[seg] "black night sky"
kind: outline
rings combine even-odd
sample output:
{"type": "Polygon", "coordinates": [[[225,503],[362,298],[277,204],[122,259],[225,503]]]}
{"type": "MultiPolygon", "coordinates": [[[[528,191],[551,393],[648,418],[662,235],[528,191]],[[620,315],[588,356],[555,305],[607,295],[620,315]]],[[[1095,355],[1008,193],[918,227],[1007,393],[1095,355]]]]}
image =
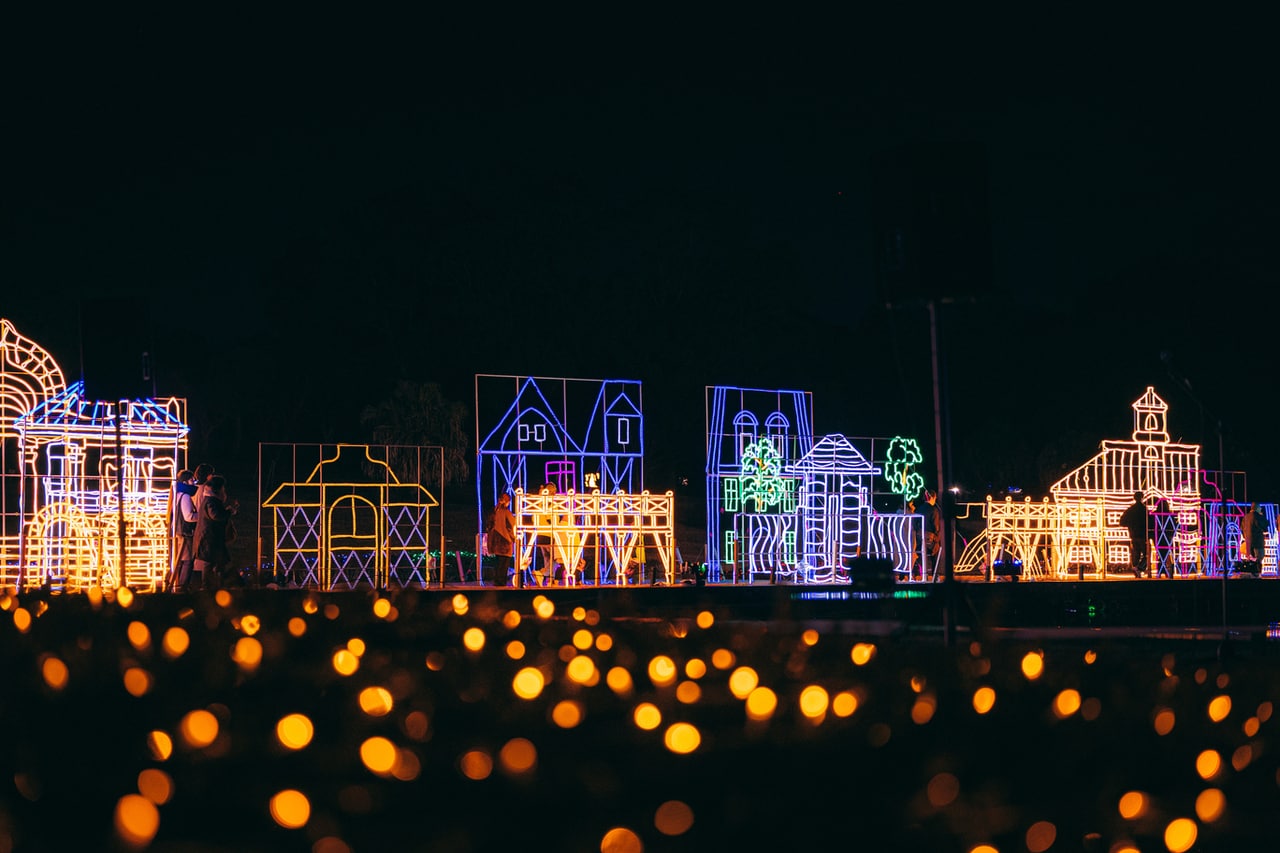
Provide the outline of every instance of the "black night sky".
{"type": "Polygon", "coordinates": [[[860,436],[914,434],[932,446],[929,315],[876,261],[885,213],[907,197],[888,166],[908,152],[935,152],[956,165],[924,189],[956,193],[972,212],[945,223],[926,288],[951,297],[939,311],[953,477],[975,496],[1013,484],[1037,495],[1106,439],[1128,437],[1132,402],[1151,384],[1169,402],[1172,437],[1205,443],[1205,466],[1217,467],[1216,420],[1222,420],[1227,468],[1248,471],[1251,498],[1280,500],[1273,431],[1276,197],[1274,79],[1262,20],[1085,17],[1065,8],[1027,18],[891,16],[673,19],[647,8],[571,20],[443,17],[275,17],[28,22],[16,27],[5,76],[6,177],[0,199],[0,311],[77,375],[130,351],[150,349],[159,393],[189,398],[193,455],[252,473],[258,441],[365,441],[356,416],[401,378],[434,382],[470,408],[475,372],[644,381],[648,486],[662,489],[701,475],[705,385],[812,389],[818,431],[860,436]]]}

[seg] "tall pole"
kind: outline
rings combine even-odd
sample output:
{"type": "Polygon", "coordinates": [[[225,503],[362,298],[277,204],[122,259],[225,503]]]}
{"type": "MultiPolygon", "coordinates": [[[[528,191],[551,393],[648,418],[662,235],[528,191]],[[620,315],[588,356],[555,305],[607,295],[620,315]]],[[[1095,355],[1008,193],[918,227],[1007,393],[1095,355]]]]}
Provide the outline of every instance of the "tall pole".
{"type": "MultiPolygon", "coordinates": [[[[945,487],[944,474],[941,390],[937,313],[937,300],[931,298],[927,303],[930,320],[936,465],[935,498],[941,505],[941,492],[945,487]]],[[[944,603],[943,623],[945,644],[949,647],[954,645],[954,575],[949,544],[943,530],[938,530],[939,556],[943,563],[944,571],[943,589],[944,603]]],[[[944,525],[950,523],[943,518],[944,525]]]]}
{"type": "Polygon", "coordinates": [[[1219,452],[1220,531],[1222,546],[1221,587],[1221,600],[1223,625],[1222,630],[1222,652],[1229,638],[1228,629],[1227,604],[1228,550],[1226,505],[1224,446],[1222,421],[1219,417],[1217,425],[1219,452]]]}

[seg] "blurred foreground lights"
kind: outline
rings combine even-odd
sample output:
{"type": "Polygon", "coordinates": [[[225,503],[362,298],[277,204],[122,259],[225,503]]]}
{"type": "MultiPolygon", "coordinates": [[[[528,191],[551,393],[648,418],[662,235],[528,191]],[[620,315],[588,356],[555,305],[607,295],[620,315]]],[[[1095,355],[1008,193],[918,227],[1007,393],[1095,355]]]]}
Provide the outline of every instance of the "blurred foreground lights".
{"type": "Polygon", "coordinates": [[[1197,797],[1195,804],[1196,815],[1205,823],[1212,823],[1218,820],[1223,815],[1226,805],[1225,796],[1221,790],[1214,788],[1208,788],[1201,792],[1197,797]]]}
{"type": "Polygon", "coordinates": [[[856,643],[851,650],[851,659],[854,664],[858,666],[862,666],[868,664],[874,657],[877,651],[875,644],[865,643],[856,643]]]}
{"type": "Polygon", "coordinates": [[[1208,708],[1208,715],[1211,720],[1216,723],[1220,722],[1227,718],[1231,710],[1232,703],[1230,697],[1224,695],[1220,695],[1213,698],[1210,702],[1208,708]]]}
{"type": "Polygon", "coordinates": [[[1189,818],[1177,818],[1167,825],[1164,832],[1164,842],[1170,853],[1184,853],[1192,849],[1196,841],[1198,833],[1197,823],[1189,818]]]}
{"type": "Polygon", "coordinates": [[[545,681],[541,671],[534,667],[525,667],[517,672],[512,683],[513,690],[519,698],[530,700],[537,698],[545,687],[545,681]]]}
{"type": "Polygon", "coordinates": [[[380,597],[374,601],[373,610],[374,616],[380,619],[386,619],[391,612],[392,608],[390,600],[385,598],[380,597]]]}
{"type": "Polygon", "coordinates": [[[310,803],[306,796],[299,791],[292,789],[285,789],[274,795],[269,801],[269,810],[272,818],[279,825],[288,829],[297,829],[305,826],[310,817],[310,803]]]}
{"type": "Polygon", "coordinates": [[[263,650],[260,641],[253,637],[243,637],[237,641],[233,647],[232,658],[242,671],[249,673],[255,672],[262,660],[263,650]]]}
{"type": "Polygon", "coordinates": [[[225,609],[230,606],[232,601],[230,593],[225,589],[220,589],[215,594],[215,603],[220,607],[225,609]]]}
{"type": "Polygon", "coordinates": [[[944,808],[954,802],[959,795],[960,787],[959,780],[953,774],[944,772],[931,777],[926,788],[926,795],[931,806],[936,809],[944,808]]]}
{"type": "Polygon", "coordinates": [[[593,686],[599,682],[599,673],[592,659],[585,655],[578,655],[570,660],[567,667],[567,675],[569,679],[578,684],[593,686]]]}
{"type": "Polygon", "coordinates": [[[346,649],[359,658],[364,656],[367,648],[364,640],[358,637],[354,637],[347,641],[346,649]]]}
{"type": "Polygon", "coordinates": [[[391,741],[384,737],[376,736],[366,739],[361,745],[359,751],[362,763],[373,773],[380,776],[389,776],[396,762],[398,750],[391,741]]]}
{"type": "Polygon", "coordinates": [[[469,602],[467,598],[464,594],[459,593],[454,595],[451,602],[453,611],[456,615],[461,616],[466,615],[469,609],[469,602]]]}
{"type": "Polygon", "coordinates": [[[139,621],[132,621],[127,628],[127,636],[130,643],[136,650],[143,651],[149,648],[151,643],[150,632],[147,626],[143,623],[139,621]]]}
{"type": "Polygon", "coordinates": [[[462,640],[465,648],[472,652],[480,652],[484,647],[486,640],[484,631],[478,627],[471,627],[464,632],[462,640]]]}
{"type": "Polygon", "coordinates": [[[1091,665],[1095,663],[1097,659],[1097,655],[1095,651],[1089,650],[1084,653],[1083,659],[1086,665],[1091,665]]]}
{"type": "Polygon", "coordinates": [[[845,718],[851,716],[857,709],[859,702],[856,694],[851,691],[843,691],[835,695],[832,701],[832,709],[834,714],[840,718],[845,718]]]}
{"type": "Polygon", "coordinates": [[[1253,761],[1253,749],[1250,745],[1246,744],[1237,748],[1232,754],[1231,763],[1232,767],[1238,772],[1242,771],[1253,761]]]}
{"type": "Polygon", "coordinates": [[[726,670],[734,666],[736,659],[732,651],[722,648],[714,650],[711,660],[713,666],[719,670],[726,670]]]}
{"type": "Polygon", "coordinates": [[[606,676],[606,684],[617,696],[626,697],[632,693],[633,687],[633,683],[632,678],[628,670],[620,666],[615,666],[610,669],[606,676]]]}
{"type": "Polygon", "coordinates": [[[580,629],[574,632],[572,640],[573,646],[580,651],[588,650],[592,647],[594,640],[592,633],[586,629],[580,629]]]}
{"type": "Polygon", "coordinates": [[[1056,827],[1053,823],[1046,821],[1038,821],[1030,826],[1025,835],[1025,844],[1029,853],[1044,853],[1052,847],[1056,839],[1056,827]]]}
{"type": "Polygon", "coordinates": [[[759,682],[758,676],[754,669],[744,666],[734,670],[729,679],[729,689],[737,699],[745,699],[757,686],[759,682]]]}
{"type": "Polygon", "coordinates": [[[385,687],[373,686],[363,689],[359,695],[359,705],[364,713],[373,717],[380,717],[389,714],[393,708],[393,701],[391,693],[385,687]]]}
{"type": "Polygon", "coordinates": [[[171,778],[164,771],[154,768],[146,768],[139,773],[137,780],[139,793],[151,802],[157,805],[162,805],[168,802],[173,792],[173,786],[171,778]]]}
{"type": "Polygon", "coordinates": [[[139,849],[149,845],[154,838],[159,828],[159,812],[155,804],[140,794],[130,794],[121,798],[117,803],[114,815],[115,830],[122,843],[130,848],[139,849]]]}
{"type": "Polygon", "coordinates": [[[261,624],[259,618],[255,615],[251,614],[247,614],[240,619],[239,627],[242,632],[249,636],[254,636],[261,628],[261,624]]]}
{"type": "Polygon", "coordinates": [[[813,629],[807,629],[802,633],[801,640],[806,646],[815,646],[819,640],[819,633],[813,629]]]}
{"type": "Polygon", "coordinates": [[[166,761],[172,754],[173,743],[169,735],[165,732],[158,730],[154,730],[148,734],[147,744],[150,752],[154,759],[158,761],[166,761]]]}
{"type": "Polygon", "coordinates": [[[980,844],[968,850],[968,853],[999,853],[998,848],[987,844],[980,844]]]}
{"type": "Polygon", "coordinates": [[[200,749],[212,744],[217,737],[219,729],[218,720],[210,711],[199,709],[190,712],[183,717],[180,723],[179,731],[183,740],[189,747],[200,749]]]}
{"type": "Polygon", "coordinates": [[[582,706],[574,700],[563,700],[554,706],[551,713],[552,722],[557,726],[563,729],[570,729],[579,725],[584,717],[582,706]]]}
{"type": "Polygon", "coordinates": [[[821,722],[825,716],[829,706],[829,695],[825,689],[817,685],[809,685],[802,690],[799,699],[799,709],[804,716],[814,722],[821,722]]]}
{"type": "Polygon", "coordinates": [[[667,729],[664,736],[664,744],[671,752],[679,754],[689,754],[696,750],[701,742],[701,736],[699,730],[691,724],[682,722],[674,724],[667,729]]]}
{"type": "Polygon", "coordinates": [[[508,657],[514,660],[519,660],[524,657],[526,650],[525,645],[520,640],[512,640],[505,648],[505,652],[508,657]]]}
{"type": "Polygon", "coordinates": [[[694,820],[693,810],[685,803],[677,800],[670,800],[660,805],[656,811],[654,819],[655,828],[664,835],[673,836],[684,834],[692,827],[694,820]]]}
{"type": "Polygon", "coordinates": [[[546,620],[550,619],[554,614],[555,608],[554,603],[549,599],[543,596],[539,595],[534,600],[533,604],[535,612],[539,618],[546,620]]]}
{"type": "Polygon", "coordinates": [[[685,669],[685,673],[688,678],[696,680],[700,679],[706,675],[707,669],[705,662],[698,658],[693,658],[686,662],[685,669]]]}
{"type": "Polygon", "coordinates": [[[993,709],[996,699],[996,693],[994,689],[988,686],[984,686],[977,689],[974,693],[972,701],[972,705],[974,709],[978,714],[983,715],[987,714],[993,709]]]}
{"type": "Polygon", "coordinates": [[[14,610],[13,617],[13,622],[16,629],[19,633],[26,633],[31,627],[32,618],[29,612],[23,607],[19,607],[14,610]]]}
{"type": "Polygon", "coordinates": [[[1196,771],[1201,778],[1205,780],[1210,780],[1217,776],[1222,768],[1222,762],[1219,753],[1214,750],[1205,750],[1198,755],[1196,759],[1195,766],[1196,771]]]}
{"type": "Polygon", "coordinates": [[[1159,708],[1156,713],[1153,720],[1153,728],[1158,735],[1163,736],[1167,735],[1174,729],[1176,722],[1176,715],[1170,708],[1159,708]]]}
{"type": "Polygon", "coordinates": [[[1144,792],[1136,791],[1129,791],[1122,795],[1118,802],[1118,812],[1123,819],[1130,820],[1136,820],[1146,815],[1150,804],[1149,798],[1144,792]]]}
{"type": "Polygon", "coordinates": [[[715,618],[713,614],[709,611],[704,610],[698,613],[695,621],[697,626],[701,629],[708,629],[714,624],[715,618]]]}
{"type": "Polygon", "coordinates": [[[659,655],[651,659],[648,665],[648,675],[653,684],[660,687],[670,685],[676,679],[678,672],[677,668],[672,659],[664,655],[659,655]]]}
{"type": "Polygon", "coordinates": [[[445,661],[445,656],[437,651],[432,651],[426,655],[424,663],[427,669],[433,672],[438,672],[444,669],[445,661]]]}
{"type": "Polygon", "coordinates": [[[600,842],[600,853],[642,853],[643,845],[635,832],[624,827],[616,827],[607,831],[600,842]]]}
{"type": "Polygon", "coordinates": [[[287,715],[279,720],[276,726],[276,737],[285,748],[292,750],[301,750],[310,744],[314,734],[314,727],[310,719],[302,714],[295,713],[287,715]]]}
{"type": "Polygon", "coordinates": [[[937,709],[937,702],[936,697],[932,694],[922,694],[914,701],[911,711],[912,721],[918,725],[924,725],[931,721],[937,709]]]}
{"type": "Polygon", "coordinates": [[[339,675],[346,676],[351,676],[359,669],[359,658],[348,649],[344,648],[335,652],[332,658],[332,664],[333,668],[339,675]]]}
{"type": "Polygon", "coordinates": [[[139,667],[128,667],[123,676],[125,691],[136,698],[142,697],[150,691],[152,679],[147,671],[139,667]]]}
{"type": "Polygon", "coordinates": [[[426,741],[430,728],[430,721],[426,713],[420,710],[415,710],[406,715],[403,722],[403,729],[407,736],[417,741],[426,741]]]}
{"type": "Polygon", "coordinates": [[[504,615],[502,621],[505,628],[512,629],[518,627],[521,621],[521,616],[519,612],[515,610],[509,610],[504,615]]]}
{"type": "Polygon", "coordinates": [[[1025,678],[1033,681],[1039,678],[1043,674],[1044,664],[1043,653],[1036,651],[1027,653],[1022,659],[1021,664],[1021,670],[1025,678]]]}
{"type": "Polygon", "coordinates": [[[605,652],[611,649],[613,645],[613,639],[608,633],[602,633],[595,638],[595,646],[600,652],[605,652]]]}
{"type": "Polygon", "coordinates": [[[474,781],[480,781],[486,779],[493,773],[493,761],[489,753],[479,750],[471,750],[464,754],[459,761],[459,769],[463,776],[474,781]]]}
{"type": "Polygon", "coordinates": [[[683,704],[696,704],[701,698],[701,689],[697,683],[693,681],[683,681],[677,686],[676,693],[676,699],[683,704]]]}
{"type": "Polygon", "coordinates": [[[44,658],[41,663],[41,675],[47,686],[56,691],[60,691],[65,688],[69,678],[69,670],[65,663],[57,657],[51,655],[44,658]]]}
{"type": "Polygon", "coordinates": [[[1081,708],[1081,698],[1079,692],[1073,689],[1064,689],[1055,698],[1053,705],[1053,713],[1059,719],[1065,719],[1075,714],[1081,708]]]}
{"type": "Polygon", "coordinates": [[[770,719],[776,711],[778,700],[775,692],[766,687],[756,687],[746,696],[745,707],[748,718],[754,721],[764,721],[770,719]]]}
{"type": "Polygon", "coordinates": [[[116,600],[122,609],[127,609],[133,604],[134,598],[134,593],[128,586],[121,586],[116,591],[116,600]]]}
{"type": "Polygon", "coordinates": [[[633,719],[637,727],[643,730],[652,730],[657,728],[661,723],[662,719],[662,715],[659,709],[654,705],[650,703],[642,703],[637,705],[633,712],[633,719]]]}
{"type": "Polygon", "coordinates": [[[503,745],[499,753],[499,763],[503,771],[509,775],[518,776],[530,773],[536,768],[537,760],[537,750],[532,742],[524,738],[514,738],[503,745]]]}
{"type": "Polygon", "coordinates": [[[190,639],[185,629],[178,627],[171,627],[164,633],[162,641],[162,650],[169,659],[176,659],[186,652],[190,644],[190,639]]]}

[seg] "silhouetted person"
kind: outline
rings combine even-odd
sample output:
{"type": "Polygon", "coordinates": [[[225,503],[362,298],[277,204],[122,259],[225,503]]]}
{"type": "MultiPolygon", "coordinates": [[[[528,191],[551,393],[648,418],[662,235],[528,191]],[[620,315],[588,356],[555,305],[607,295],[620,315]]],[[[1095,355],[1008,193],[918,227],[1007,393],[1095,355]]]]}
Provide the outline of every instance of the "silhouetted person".
{"type": "Polygon", "coordinates": [[[1135,491],[1133,504],[1126,509],[1120,517],[1120,523],[1128,532],[1130,552],[1130,564],[1135,578],[1150,574],[1147,559],[1148,525],[1149,516],[1147,508],[1143,502],[1142,491],[1135,491]]]}
{"type": "Polygon", "coordinates": [[[1268,523],[1257,502],[1253,502],[1241,520],[1240,527],[1242,537],[1241,550],[1240,570],[1256,574],[1260,571],[1265,550],[1265,536],[1268,523]]]}
{"type": "Polygon", "coordinates": [[[487,545],[489,552],[494,558],[494,573],[490,583],[495,586],[506,586],[513,553],[515,518],[510,509],[510,495],[504,491],[498,498],[498,502],[493,511],[490,528],[487,534],[487,545]]]}
{"type": "Polygon", "coordinates": [[[1154,515],[1156,548],[1156,556],[1158,564],[1157,577],[1172,578],[1174,571],[1176,535],[1176,520],[1166,499],[1161,498],[1157,504],[1154,515]]]}

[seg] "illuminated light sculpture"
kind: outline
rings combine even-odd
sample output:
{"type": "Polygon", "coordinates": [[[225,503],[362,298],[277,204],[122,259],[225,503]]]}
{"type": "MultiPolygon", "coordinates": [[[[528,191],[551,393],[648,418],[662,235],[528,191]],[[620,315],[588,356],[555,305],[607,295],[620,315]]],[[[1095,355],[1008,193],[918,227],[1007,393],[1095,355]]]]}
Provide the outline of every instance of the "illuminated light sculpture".
{"type": "Polygon", "coordinates": [[[24,510],[22,460],[18,451],[18,433],[14,422],[41,404],[65,392],[66,384],[62,370],[50,354],[33,341],[20,334],[9,320],[0,318],[0,585],[16,584],[21,550],[20,542],[27,514],[24,510]]]}
{"type": "Polygon", "coordinates": [[[125,586],[153,591],[161,587],[170,564],[169,497],[179,460],[185,457],[188,429],[185,420],[185,401],[178,398],[105,402],[84,399],[82,382],[76,382],[58,396],[46,400],[14,421],[24,465],[24,514],[26,519],[20,547],[21,584],[82,592],[93,586],[125,586]]]}
{"type": "MultiPolygon", "coordinates": [[[[982,572],[1005,554],[1021,561],[1024,575],[1104,578],[1110,572],[1127,570],[1130,560],[1127,530],[1120,526],[1120,516],[1139,491],[1150,510],[1162,504],[1168,509],[1153,514],[1155,533],[1148,544],[1153,554],[1152,573],[1163,559],[1184,574],[1223,564],[1217,547],[1210,547],[1211,560],[1205,561],[1205,542],[1221,542],[1221,515],[1226,518],[1229,547],[1239,548],[1238,518],[1248,506],[1224,500],[1221,493],[1200,468],[1200,446],[1170,441],[1166,424],[1168,407],[1151,386],[1132,404],[1135,425],[1130,440],[1103,440],[1099,453],[1052,485],[1050,497],[1040,503],[987,499],[985,506],[986,528],[970,541],[956,563],[956,572],[982,572]],[[1201,497],[1202,481],[1217,497],[1206,502],[1201,497]]],[[[1268,526],[1263,574],[1275,574],[1275,505],[1265,504],[1268,526]]]]}
{"type": "Polygon", "coordinates": [[[477,374],[475,378],[478,530],[482,529],[484,516],[502,493],[514,494],[516,488],[531,494],[549,482],[560,492],[636,492],[644,489],[643,466],[644,441],[641,382],[629,380],[599,380],[477,374]]]}
{"type": "MultiPolygon", "coordinates": [[[[923,561],[923,516],[879,512],[874,505],[874,484],[881,471],[844,435],[832,434],[813,441],[811,394],[800,391],[772,391],[714,386],[707,390],[708,578],[710,582],[783,578],[808,583],[845,582],[851,561],[861,557],[890,558],[897,573],[909,573],[917,560],[923,561]]],[[[909,469],[921,460],[916,442],[899,437],[889,441],[890,490],[900,495],[904,485],[914,485],[920,476],[909,469]]]]}
{"type": "Polygon", "coordinates": [[[588,557],[593,565],[596,584],[626,584],[626,567],[641,544],[657,553],[668,585],[673,584],[675,565],[674,498],[671,492],[659,495],[649,493],[629,494],[624,492],[579,494],[575,492],[526,494],[523,489],[516,488],[512,510],[516,518],[516,562],[519,567],[531,566],[535,550],[541,541],[549,544],[555,562],[571,570],[564,573],[569,584],[580,561],[588,557]]]}
{"type": "Polygon", "coordinates": [[[707,387],[707,558],[709,582],[743,578],[750,581],[761,575],[771,578],[794,573],[798,562],[796,502],[799,476],[786,473],[791,463],[807,454],[813,447],[812,393],[804,391],[751,389],[726,386],[707,387]],[[764,493],[758,484],[769,483],[764,493]]]}
{"type": "Polygon", "coordinates": [[[910,499],[921,494],[925,487],[925,482],[921,474],[916,470],[923,461],[923,455],[917,442],[913,439],[896,436],[891,441],[888,449],[885,473],[891,491],[905,499],[910,499]]]}
{"type": "Polygon", "coordinates": [[[432,507],[440,506],[436,497],[418,482],[402,482],[387,461],[396,450],[399,458],[407,458],[406,452],[417,451],[416,477],[420,480],[441,470],[442,449],[338,444],[334,445],[261,445],[265,471],[271,465],[267,458],[285,453],[295,461],[299,455],[319,459],[304,480],[280,483],[261,504],[270,513],[274,568],[293,584],[323,589],[396,586],[425,588],[431,580],[430,536],[432,507]]]}

